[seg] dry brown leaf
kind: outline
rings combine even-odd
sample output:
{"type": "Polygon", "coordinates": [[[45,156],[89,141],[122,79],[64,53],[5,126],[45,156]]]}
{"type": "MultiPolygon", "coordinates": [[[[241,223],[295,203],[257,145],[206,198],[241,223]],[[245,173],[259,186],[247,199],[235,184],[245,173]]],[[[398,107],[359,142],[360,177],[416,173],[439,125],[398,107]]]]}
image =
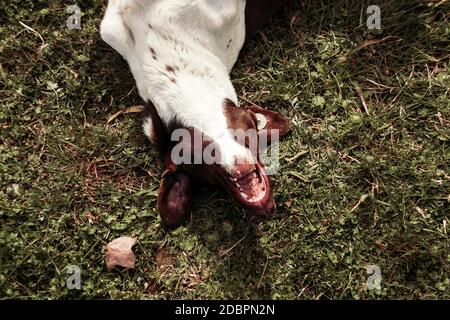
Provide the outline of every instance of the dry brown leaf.
{"type": "Polygon", "coordinates": [[[119,111],[115,113],[107,120],[107,124],[109,124],[115,119],[119,116],[123,114],[135,113],[139,113],[143,111],[145,106],[139,105],[136,106],[131,106],[125,109],[119,111]]]}
{"type": "Polygon", "coordinates": [[[135,266],[136,257],[131,249],[135,243],[137,239],[129,237],[123,236],[125,237],[120,237],[112,241],[107,245],[107,249],[105,261],[106,262],[107,270],[110,271],[116,266],[121,266],[127,268],[134,268],[135,266]]]}

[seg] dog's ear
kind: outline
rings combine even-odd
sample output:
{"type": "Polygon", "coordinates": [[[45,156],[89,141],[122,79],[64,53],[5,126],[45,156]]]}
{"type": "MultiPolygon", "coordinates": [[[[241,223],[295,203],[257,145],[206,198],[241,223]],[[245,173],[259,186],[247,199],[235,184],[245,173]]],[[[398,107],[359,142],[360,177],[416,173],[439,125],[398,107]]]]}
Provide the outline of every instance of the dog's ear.
{"type": "Polygon", "coordinates": [[[267,135],[267,141],[270,145],[273,130],[277,130],[279,138],[282,138],[291,132],[290,121],[277,112],[264,109],[254,104],[245,106],[246,109],[253,113],[256,119],[257,123],[257,127],[259,136],[267,135]]]}
{"type": "Polygon", "coordinates": [[[163,226],[168,229],[173,229],[181,225],[185,220],[188,215],[192,200],[193,190],[192,180],[189,176],[183,173],[176,172],[176,167],[172,166],[168,166],[164,172],[160,186],[157,202],[157,205],[163,226]]]}

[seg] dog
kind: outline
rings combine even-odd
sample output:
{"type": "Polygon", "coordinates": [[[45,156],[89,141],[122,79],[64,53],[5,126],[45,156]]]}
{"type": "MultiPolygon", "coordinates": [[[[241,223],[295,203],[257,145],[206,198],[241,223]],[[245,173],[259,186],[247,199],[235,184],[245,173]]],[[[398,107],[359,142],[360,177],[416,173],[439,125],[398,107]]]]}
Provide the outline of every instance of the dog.
{"type": "Polygon", "coordinates": [[[249,146],[250,137],[239,140],[231,132],[253,132],[252,137],[259,141],[263,140],[269,144],[276,138],[282,138],[290,132],[290,121],[277,113],[252,104],[244,107],[239,106],[237,95],[230,79],[230,73],[246,40],[258,30],[284,4],[281,0],[110,0],[100,27],[101,38],[127,60],[140,94],[145,103],[143,126],[144,132],[159,151],[164,159],[164,170],[157,200],[157,205],[163,227],[174,228],[182,224],[188,215],[197,184],[221,187],[228,191],[234,199],[258,217],[269,218],[274,214],[276,206],[272,196],[272,186],[259,155],[260,148],[255,152],[249,146]],[[206,161],[205,154],[209,154],[214,161],[206,161]],[[187,161],[175,161],[177,157],[187,161]],[[195,137],[201,137],[199,144],[195,137]]]}

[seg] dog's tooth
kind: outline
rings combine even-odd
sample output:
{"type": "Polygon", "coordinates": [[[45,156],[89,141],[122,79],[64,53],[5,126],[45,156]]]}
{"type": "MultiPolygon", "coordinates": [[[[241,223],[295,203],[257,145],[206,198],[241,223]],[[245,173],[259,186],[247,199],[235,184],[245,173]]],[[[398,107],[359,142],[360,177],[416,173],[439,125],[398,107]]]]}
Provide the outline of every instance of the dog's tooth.
{"type": "Polygon", "coordinates": [[[248,199],[248,197],[245,193],[241,192],[240,195],[246,199],[248,199]]]}

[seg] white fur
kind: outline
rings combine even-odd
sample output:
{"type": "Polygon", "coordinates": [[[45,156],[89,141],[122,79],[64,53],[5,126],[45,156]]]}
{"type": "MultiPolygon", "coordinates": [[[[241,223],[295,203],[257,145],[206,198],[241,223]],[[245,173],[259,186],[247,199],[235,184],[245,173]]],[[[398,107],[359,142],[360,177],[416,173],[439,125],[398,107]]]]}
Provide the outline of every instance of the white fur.
{"type": "MultiPolygon", "coordinates": [[[[250,151],[236,143],[227,130],[227,124],[224,112],[224,103],[227,98],[238,105],[237,95],[228,76],[237,58],[245,39],[245,0],[109,0],[105,16],[102,22],[100,32],[103,39],[127,60],[142,98],[153,103],[162,121],[167,124],[175,118],[187,127],[195,127],[221,144],[225,168],[231,167],[234,157],[250,157],[250,151]],[[167,66],[177,68],[174,74],[166,70],[167,66]]],[[[146,135],[151,134],[151,124],[148,120],[144,125],[146,135]]]]}
{"type": "Polygon", "coordinates": [[[144,134],[149,138],[152,143],[154,143],[153,127],[153,123],[151,118],[148,116],[143,122],[143,126],[144,134]]]}

